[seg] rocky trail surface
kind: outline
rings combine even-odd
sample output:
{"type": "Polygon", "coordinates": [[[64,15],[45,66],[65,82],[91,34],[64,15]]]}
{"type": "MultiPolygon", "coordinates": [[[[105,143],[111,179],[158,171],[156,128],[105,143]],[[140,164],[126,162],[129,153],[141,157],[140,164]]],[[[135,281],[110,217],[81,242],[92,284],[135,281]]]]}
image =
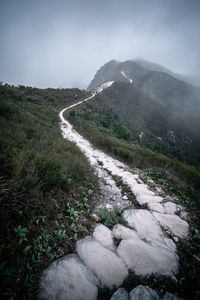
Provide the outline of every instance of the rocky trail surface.
{"type": "Polygon", "coordinates": [[[103,299],[98,296],[99,290],[106,288],[113,291],[112,300],[121,299],[180,299],[166,291],[155,291],[147,286],[139,285],[129,293],[121,287],[131,272],[140,278],[165,276],[176,279],[179,269],[179,257],[176,244],[181,240],[189,238],[189,226],[185,219],[186,215],[184,208],[177,204],[175,199],[166,194],[160,189],[151,190],[140,178],[138,174],[133,174],[126,165],[102,152],[96,149],[85,139],[75,131],[70,123],[63,117],[63,113],[67,110],[93,98],[98,93],[114,83],[108,82],[99,87],[91,97],[65,108],[60,113],[62,137],[75,143],[87,157],[91,165],[95,170],[98,177],[101,193],[92,215],[97,221],[93,234],[77,241],[76,248],[76,253],[68,255],[52,263],[42,274],[39,299],[68,299],[72,300],[85,299],[103,299]],[[111,211],[118,209],[125,224],[116,224],[111,230],[98,222],[97,214],[102,208],[111,211]],[[126,186],[125,192],[122,186],[126,186]]]}

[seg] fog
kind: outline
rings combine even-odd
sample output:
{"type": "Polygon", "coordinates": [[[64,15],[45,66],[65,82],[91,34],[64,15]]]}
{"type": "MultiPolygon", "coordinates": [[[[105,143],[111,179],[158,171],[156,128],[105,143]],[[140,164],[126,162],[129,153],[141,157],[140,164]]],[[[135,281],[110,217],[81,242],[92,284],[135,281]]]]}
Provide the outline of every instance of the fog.
{"type": "Polygon", "coordinates": [[[49,87],[73,87],[86,88],[98,69],[109,60],[114,59],[122,61],[139,57],[161,64],[175,72],[188,75],[200,77],[200,41],[199,37],[200,27],[200,1],[196,0],[136,0],[64,0],[36,0],[32,1],[26,0],[0,0],[0,26],[1,30],[0,39],[0,81],[11,84],[20,84],[44,88],[49,87]]]}

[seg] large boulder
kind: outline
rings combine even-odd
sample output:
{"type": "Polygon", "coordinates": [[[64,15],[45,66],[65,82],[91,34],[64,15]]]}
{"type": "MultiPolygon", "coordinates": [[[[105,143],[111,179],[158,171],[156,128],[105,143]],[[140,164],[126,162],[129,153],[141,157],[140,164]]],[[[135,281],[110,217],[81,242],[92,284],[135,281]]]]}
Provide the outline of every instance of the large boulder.
{"type": "Polygon", "coordinates": [[[147,286],[145,286],[139,285],[130,292],[130,300],[158,300],[160,299],[158,295],[154,290],[147,286]]]}
{"type": "Polygon", "coordinates": [[[129,295],[127,291],[125,289],[121,288],[117,290],[112,296],[110,300],[129,300],[129,295]]]}
{"type": "Polygon", "coordinates": [[[158,203],[153,203],[151,202],[147,204],[147,208],[152,211],[155,211],[160,213],[164,213],[164,208],[162,204],[158,203]]]}
{"type": "Polygon", "coordinates": [[[172,234],[180,238],[187,238],[189,234],[189,226],[187,222],[181,219],[180,218],[180,217],[176,215],[172,215],[162,214],[155,212],[153,212],[153,214],[156,219],[160,224],[163,227],[167,230],[171,231],[172,234]]]}
{"type": "Polygon", "coordinates": [[[90,300],[94,300],[97,298],[98,290],[97,286],[99,285],[97,278],[83,265],[78,257],[74,254],[70,254],[65,257],[54,262],[43,272],[41,280],[40,288],[39,299],[58,300],[82,300],[84,294],[84,298],[90,300]]]}
{"type": "Polygon", "coordinates": [[[113,251],[115,250],[115,247],[113,243],[112,234],[111,230],[102,224],[97,224],[93,233],[93,237],[100,243],[105,247],[113,251]]]}
{"type": "Polygon", "coordinates": [[[145,242],[139,239],[129,238],[131,239],[126,239],[121,241],[118,247],[117,252],[120,257],[121,257],[128,267],[130,269],[135,272],[136,275],[141,276],[148,276],[153,274],[159,276],[159,275],[172,276],[177,273],[179,260],[175,252],[166,246],[157,242],[149,241],[145,242]]]}
{"type": "Polygon", "coordinates": [[[111,251],[103,246],[92,237],[87,237],[78,241],[76,246],[76,250],[79,256],[89,270],[93,272],[99,280],[102,286],[106,286],[113,289],[114,286],[119,287],[127,276],[128,274],[128,270],[125,264],[120,257],[116,255],[113,251],[111,251]]]}
{"type": "Polygon", "coordinates": [[[138,233],[137,235],[136,231],[132,230],[129,228],[127,228],[127,227],[120,224],[118,224],[114,226],[112,232],[112,236],[117,239],[119,240],[127,238],[139,238],[138,233]]]}
{"type": "Polygon", "coordinates": [[[171,202],[165,202],[163,205],[165,210],[165,214],[175,214],[177,210],[177,205],[175,203],[171,202]]]}
{"type": "Polygon", "coordinates": [[[128,223],[129,227],[130,227],[136,231],[141,238],[148,238],[161,242],[164,240],[164,237],[160,226],[158,222],[154,216],[151,212],[144,209],[130,209],[125,211],[122,215],[123,219],[128,223]]]}
{"type": "Polygon", "coordinates": [[[136,196],[136,201],[141,205],[147,204],[150,203],[158,203],[163,201],[163,198],[159,196],[152,195],[144,193],[137,193],[136,196]]]}

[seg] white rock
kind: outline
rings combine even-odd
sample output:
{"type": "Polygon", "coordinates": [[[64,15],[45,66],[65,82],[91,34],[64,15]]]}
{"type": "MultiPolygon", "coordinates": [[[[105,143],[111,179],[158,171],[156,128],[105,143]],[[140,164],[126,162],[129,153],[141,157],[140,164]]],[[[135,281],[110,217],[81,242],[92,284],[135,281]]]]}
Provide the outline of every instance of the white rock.
{"type": "Polygon", "coordinates": [[[139,238],[138,233],[137,235],[136,231],[130,229],[120,224],[118,224],[114,226],[112,232],[112,236],[117,239],[122,239],[134,237],[132,238],[139,238]]]}
{"type": "Polygon", "coordinates": [[[110,300],[129,300],[129,295],[127,291],[125,289],[121,288],[117,290],[112,296],[110,300]]]}
{"type": "Polygon", "coordinates": [[[132,187],[132,191],[135,196],[139,195],[140,194],[145,194],[151,196],[149,195],[154,196],[155,196],[155,193],[149,190],[147,185],[145,184],[136,184],[132,187]]]}
{"type": "Polygon", "coordinates": [[[140,193],[139,192],[136,196],[136,201],[141,205],[143,205],[147,203],[158,203],[163,201],[163,198],[159,196],[152,195],[140,193]]]}
{"type": "Polygon", "coordinates": [[[177,206],[177,210],[180,211],[185,211],[185,209],[182,205],[178,204],[177,206]]]}
{"type": "Polygon", "coordinates": [[[173,237],[174,241],[177,242],[178,242],[178,238],[177,237],[173,237]]]}
{"type": "Polygon", "coordinates": [[[118,254],[124,261],[127,264],[128,268],[135,272],[136,275],[141,276],[148,276],[153,274],[158,276],[160,275],[173,276],[178,270],[178,257],[174,251],[172,251],[167,247],[157,243],[152,245],[148,244],[144,241],[137,239],[131,238],[129,239],[125,239],[121,241],[118,247],[117,252],[118,254]]]}
{"type": "Polygon", "coordinates": [[[128,270],[126,266],[122,260],[115,253],[104,247],[99,243],[91,237],[87,237],[78,241],[76,246],[76,250],[81,259],[88,268],[90,270],[95,274],[100,281],[102,286],[107,286],[112,289],[114,286],[119,287],[127,276],[128,274],[128,270]]]}
{"type": "Polygon", "coordinates": [[[165,245],[173,251],[176,251],[177,250],[176,245],[173,241],[172,239],[166,238],[163,240],[165,241],[165,245]]]}
{"type": "Polygon", "coordinates": [[[177,205],[175,203],[171,202],[167,202],[163,204],[165,210],[165,214],[172,214],[172,215],[176,213],[177,209],[177,205]]]}
{"type": "Polygon", "coordinates": [[[152,179],[148,179],[147,182],[151,184],[154,184],[154,181],[152,179]]]}
{"type": "Polygon", "coordinates": [[[91,217],[97,222],[101,221],[100,220],[100,218],[94,213],[90,215],[92,216],[91,217]]]}
{"type": "Polygon", "coordinates": [[[98,288],[97,290],[98,281],[94,275],[82,264],[78,257],[74,254],[70,254],[65,257],[54,262],[44,271],[41,280],[39,299],[58,300],[56,299],[65,300],[82,300],[84,294],[84,298],[87,299],[93,300],[97,298],[98,288]]]}
{"type": "Polygon", "coordinates": [[[122,215],[122,216],[129,226],[135,230],[141,238],[149,238],[156,241],[162,242],[164,238],[162,231],[158,222],[154,217],[152,213],[146,210],[142,209],[128,209],[130,210],[125,210],[122,215]]]}
{"type": "Polygon", "coordinates": [[[174,235],[179,237],[182,238],[187,238],[189,233],[189,226],[187,222],[182,220],[176,215],[170,215],[162,214],[155,212],[153,214],[154,216],[158,221],[166,230],[170,230],[174,235]]]}
{"type": "MultiPolygon", "coordinates": [[[[169,251],[169,250],[173,252],[176,252],[176,245],[173,241],[173,240],[168,238],[164,238],[164,243],[162,243],[162,248],[165,248],[165,246],[168,251],[169,251]]],[[[147,238],[146,238],[144,239],[143,240],[143,241],[150,245],[154,246],[158,247],[156,246],[160,247],[161,243],[151,239],[147,238]]]]}
{"type": "Polygon", "coordinates": [[[164,213],[164,210],[163,205],[162,205],[159,203],[151,203],[151,202],[147,204],[147,208],[152,211],[155,211],[160,213],[164,213]]]}
{"type": "Polygon", "coordinates": [[[186,211],[181,211],[180,213],[180,217],[185,220],[187,220],[189,215],[188,214],[186,211]]]}
{"type": "Polygon", "coordinates": [[[102,224],[97,224],[93,233],[93,237],[100,243],[105,247],[113,251],[115,250],[115,247],[113,243],[112,234],[111,230],[102,224]]]}
{"type": "Polygon", "coordinates": [[[130,292],[130,300],[159,300],[159,297],[157,293],[153,290],[147,286],[145,286],[139,285],[130,292]]]}
{"type": "Polygon", "coordinates": [[[166,292],[164,296],[164,300],[184,300],[181,298],[176,296],[176,295],[166,292]]]}
{"type": "Polygon", "coordinates": [[[128,199],[127,195],[124,195],[123,198],[123,200],[128,200],[128,199]]]}

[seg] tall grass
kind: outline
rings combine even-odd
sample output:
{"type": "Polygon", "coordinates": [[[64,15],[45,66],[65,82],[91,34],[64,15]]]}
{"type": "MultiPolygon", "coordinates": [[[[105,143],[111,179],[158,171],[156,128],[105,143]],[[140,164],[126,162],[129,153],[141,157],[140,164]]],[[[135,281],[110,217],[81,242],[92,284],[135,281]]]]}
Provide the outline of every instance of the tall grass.
{"type": "MultiPolygon", "coordinates": [[[[24,254],[25,249],[32,249],[37,239],[42,233],[49,238],[49,247],[54,250],[45,254],[42,252],[44,259],[41,266],[64,253],[63,248],[67,248],[74,239],[74,233],[70,228],[70,224],[67,218],[62,217],[62,228],[58,217],[67,213],[67,203],[74,202],[73,197],[83,197],[78,191],[81,186],[83,191],[88,189],[93,179],[92,171],[87,160],[80,150],[72,143],[63,139],[59,127],[59,120],[58,113],[61,107],[74,100],[74,93],[82,93],[76,89],[72,90],[41,90],[22,87],[18,88],[0,86],[0,161],[1,169],[0,180],[1,188],[0,192],[2,217],[0,223],[2,229],[0,240],[1,244],[0,254],[5,266],[12,266],[13,273],[5,277],[3,281],[4,289],[12,298],[12,293],[17,294],[19,298],[27,297],[27,290],[32,283],[27,286],[27,275],[35,277],[34,286],[36,288],[36,280],[39,275],[39,270],[36,266],[38,259],[24,254]],[[54,236],[54,231],[62,232],[64,226],[71,241],[58,246],[54,236]],[[19,246],[15,231],[21,228],[26,232],[26,238],[19,246]],[[19,283],[16,278],[20,278],[19,283]]],[[[77,231],[76,236],[82,233],[77,231]]]]}

